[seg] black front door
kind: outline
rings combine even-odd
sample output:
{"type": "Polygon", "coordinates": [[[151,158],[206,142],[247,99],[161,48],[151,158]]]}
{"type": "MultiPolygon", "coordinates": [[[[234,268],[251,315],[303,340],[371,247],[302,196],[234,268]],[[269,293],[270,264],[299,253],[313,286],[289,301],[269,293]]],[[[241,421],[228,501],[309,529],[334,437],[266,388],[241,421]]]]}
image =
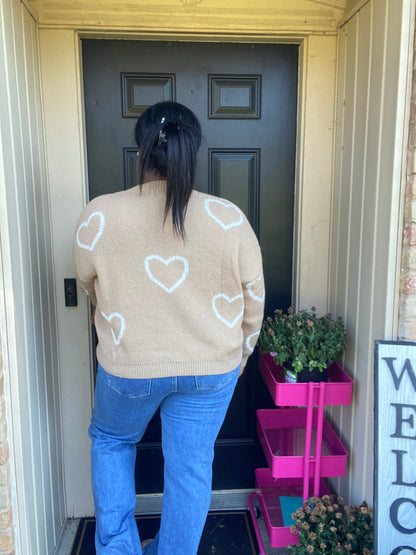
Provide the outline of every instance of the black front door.
{"type": "MultiPolygon", "coordinates": [[[[90,199],[135,185],[137,176],[137,148],[134,142],[134,127],[137,116],[148,106],[161,100],[175,100],[184,104],[196,113],[202,125],[203,140],[199,155],[196,189],[232,200],[244,211],[258,235],[263,252],[266,289],[266,314],[271,314],[275,308],[285,308],[291,303],[293,227],[298,55],[298,46],[292,45],[156,42],[100,40],[82,40],[90,199]]],[[[270,403],[257,371],[257,362],[255,353],[250,359],[244,376],[240,379],[226,419],[216,444],[213,489],[240,489],[254,487],[254,468],[266,465],[256,434],[256,409],[270,403]]],[[[161,492],[163,487],[163,459],[160,446],[160,422],[158,416],[153,419],[145,436],[138,448],[136,479],[138,493],[161,492]]]]}

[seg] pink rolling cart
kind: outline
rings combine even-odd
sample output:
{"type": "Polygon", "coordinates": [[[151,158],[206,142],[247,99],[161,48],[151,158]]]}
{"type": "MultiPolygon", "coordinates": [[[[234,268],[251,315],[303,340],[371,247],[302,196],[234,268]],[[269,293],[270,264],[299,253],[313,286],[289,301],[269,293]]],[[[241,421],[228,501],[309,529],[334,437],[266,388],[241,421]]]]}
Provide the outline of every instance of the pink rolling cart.
{"type": "Polygon", "coordinates": [[[323,477],[344,476],[346,468],[347,452],[331,426],[324,416],[324,407],[330,405],[349,405],[352,397],[352,380],[336,362],[330,366],[328,382],[285,384],[283,368],[276,366],[270,355],[259,355],[259,369],[276,406],[280,408],[257,411],[257,430],[269,467],[255,470],[257,491],[249,496],[249,507],[260,550],[260,555],[265,555],[264,547],[257,521],[252,499],[256,498],[260,507],[269,539],[272,547],[285,547],[296,542],[284,514],[291,499],[298,498],[305,500],[312,496],[321,496],[328,492],[323,477]],[[302,408],[281,408],[282,407],[304,407],[302,408]],[[286,507],[282,512],[283,503],[286,507]]]}

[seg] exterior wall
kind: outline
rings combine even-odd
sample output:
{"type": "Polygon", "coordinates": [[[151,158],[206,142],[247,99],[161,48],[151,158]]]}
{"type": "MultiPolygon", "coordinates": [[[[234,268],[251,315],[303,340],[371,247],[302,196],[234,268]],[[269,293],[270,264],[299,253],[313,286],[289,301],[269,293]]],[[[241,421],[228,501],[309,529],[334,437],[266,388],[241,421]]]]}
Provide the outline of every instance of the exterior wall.
{"type": "MultiPolygon", "coordinates": [[[[20,0],[0,0],[0,148],[0,258],[0,326],[3,356],[0,360],[0,546],[13,553],[12,513],[15,525],[16,553],[39,555],[51,553],[65,515],[57,342],[67,343],[61,373],[71,387],[62,404],[64,420],[68,422],[67,459],[77,450],[80,432],[73,418],[88,422],[91,408],[91,388],[89,371],[89,346],[75,341],[80,335],[87,344],[88,324],[86,304],[80,317],[55,305],[55,298],[62,299],[62,276],[72,275],[69,248],[72,236],[72,224],[85,200],[85,171],[79,55],[76,29],[82,28],[73,7],[69,5],[67,19],[56,20],[50,29],[42,19],[42,64],[51,191],[47,189],[37,52],[37,25],[20,0]],[[77,381],[73,375],[74,343],[84,356],[77,381]],[[54,253],[58,279],[54,285],[50,226],[54,234],[54,253]],[[55,222],[49,221],[49,197],[54,206],[55,222]],[[60,319],[59,337],[56,328],[56,310],[60,319]],[[9,416],[13,404],[13,437],[9,416]],[[7,427],[9,431],[10,458],[7,447],[7,427]]],[[[355,380],[355,397],[353,406],[332,412],[332,418],[351,451],[349,476],[338,481],[337,491],[355,502],[372,498],[372,367],[373,339],[396,336],[398,230],[401,224],[399,175],[402,138],[399,134],[404,91],[393,84],[404,83],[400,47],[406,40],[404,23],[414,17],[414,0],[348,0],[349,16],[340,32],[334,173],[334,182],[329,309],[347,319],[349,345],[344,364],[355,380]]],[[[302,308],[315,304],[321,311],[326,309],[330,181],[328,161],[331,155],[335,18],[326,37],[321,29],[299,27],[297,38],[306,36],[301,73],[297,211],[297,282],[295,294],[302,308]]],[[[242,36],[235,21],[216,19],[202,40],[243,40],[243,36],[279,39],[279,26],[264,28],[264,20],[257,19],[254,31],[250,9],[242,36]]],[[[410,216],[416,196],[416,145],[412,138],[409,168],[405,247],[416,247],[416,217],[410,216]]],[[[402,279],[403,309],[409,308],[414,295],[414,312],[402,313],[402,322],[416,322],[416,290],[409,287],[416,282],[416,251],[404,248],[410,274],[402,279]]],[[[158,21],[148,16],[142,38],[158,38],[167,16],[162,11],[158,21]]],[[[171,27],[169,38],[189,38],[186,34],[198,18],[199,8],[183,5],[191,25],[182,27],[181,36],[171,27]]],[[[73,488],[67,514],[83,513],[88,505],[78,506],[78,490],[73,488]]],[[[112,32],[123,31],[138,38],[138,27],[127,29],[125,20],[117,24],[113,23],[112,32]]],[[[92,32],[105,28],[94,13],[83,28],[92,32]]],[[[293,34],[293,27],[286,25],[281,32],[289,41],[293,34]]],[[[78,469],[87,474],[85,461],[80,457],[78,469]]],[[[153,12],[153,2],[148,2],[149,12],[153,12]]]]}
{"type": "Polygon", "coordinates": [[[61,433],[56,324],[51,241],[39,72],[37,25],[25,6],[18,0],[0,0],[0,261],[0,327],[2,350],[0,381],[0,555],[11,552],[28,555],[45,555],[53,551],[65,517],[63,489],[61,433]],[[14,514],[14,542],[11,518],[14,514]]]}
{"type": "Polygon", "coordinates": [[[400,293],[400,327],[399,332],[400,338],[407,340],[416,340],[416,39],[413,63],[413,76],[410,117],[408,144],[408,151],[406,179],[406,192],[404,216],[404,223],[401,282],[400,293]]]}
{"type": "Polygon", "coordinates": [[[340,29],[337,85],[333,209],[330,274],[330,311],[343,317],[347,326],[347,350],[344,362],[347,370],[354,378],[354,398],[351,406],[332,411],[332,418],[350,452],[348,476],[337,481],[336,488],[339,493],[354,503],[372,499],[373,473],[373,367],[374,339],[396,339],[398,324],[398,301],[403,185],[403,150],[405,143],[407,89],[409,64],[408,55],[414,19],[414,3],[403,0],[368,0],[340,29]]]}

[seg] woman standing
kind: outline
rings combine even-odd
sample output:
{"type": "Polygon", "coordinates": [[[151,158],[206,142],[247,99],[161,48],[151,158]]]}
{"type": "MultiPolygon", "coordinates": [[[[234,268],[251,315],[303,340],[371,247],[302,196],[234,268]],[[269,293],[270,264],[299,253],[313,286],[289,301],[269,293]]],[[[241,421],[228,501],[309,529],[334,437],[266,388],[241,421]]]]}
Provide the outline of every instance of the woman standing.
{"type": "Polygon", "coordinates": [[[261,255],[257,239],[244,214],[232,203],[194,190],[196,156],[201,140],[200,124],[192,112],[180,103],[164,102],[150,107],[139,118],[135,129],[139,152],[139,185],[128,190],[96,198],[86,206],[79,219],[74,244],[74,258],[79,285],[87,291],[95,308],[95,322],[99,342],[97,348],[98,369],[93,416],[89,432],[92,442],[92,481],[96,518],[96,550],[99,555],[140,555],[142,551],[133,512],[136,504],[134,473],[137,442],[141,440],[153,415],[160,407],[164,464],[164,494],[160,529],[153,541],[144,548],[146,555],[196,555],[210,503],[214,444],[222,424],[238,378],[255,346],[263,318],[264,290],[261,255]]]}

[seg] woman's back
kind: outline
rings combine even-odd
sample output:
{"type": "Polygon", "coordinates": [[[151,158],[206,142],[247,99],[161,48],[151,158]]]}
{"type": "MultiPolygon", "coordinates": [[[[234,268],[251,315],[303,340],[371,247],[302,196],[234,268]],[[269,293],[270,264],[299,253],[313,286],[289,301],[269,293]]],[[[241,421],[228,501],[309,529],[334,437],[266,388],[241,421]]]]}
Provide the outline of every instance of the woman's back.
{"type": "MultiPolygon", "coordinates": [[[[261,273],[261,256],[256,237],[242,212],[228,201],[193,191],[187,206],[185,239],[180,238],[168,221],[164,221],[166,190],[165,181],[155,181],[123,192],[96,198],[81,215],[74,253],[80,282],[88,289],[92,276],[96,276],[94,288],[97,299],[96,324],[99,340],[97,356],[101,364],[122,377],[158,377],[176,375],[221,373],[239,364],[242,358],[242,344],[258,327],[264,296],[264,286],[261,273]],[[249,323],[250,313],[256,313],[255,322],[249,323]],[[243,332],[243,319],[249,328],[243,332]]],[[[253,338],[253,344],[248,343],[245,350],[252,348],[257,337],[253,338]]]]}

